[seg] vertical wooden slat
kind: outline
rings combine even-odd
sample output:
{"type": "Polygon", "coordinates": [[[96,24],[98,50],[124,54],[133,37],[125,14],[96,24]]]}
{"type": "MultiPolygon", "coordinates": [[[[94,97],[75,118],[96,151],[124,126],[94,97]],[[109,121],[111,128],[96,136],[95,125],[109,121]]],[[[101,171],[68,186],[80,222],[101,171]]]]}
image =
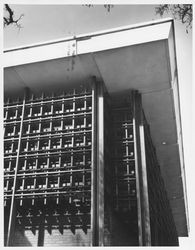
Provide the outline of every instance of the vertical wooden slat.
{"type": "Polygon", "coordinates": [[[141,95],[137,92],[133,92],[132,99],[134,106],[134,111],[133,109],[134,117],[134,123],[135,145],[135,155],[136,160],[135,164],[136,168],[136,176],[137,196],[138,218],[139,241],[139,245],[142,246],[151,246],[151,240],[150,221],[149,208],[148,191],[147,176],[146,155],[145,146],[144,131],[143,116],[141,99],[141,95]]]}

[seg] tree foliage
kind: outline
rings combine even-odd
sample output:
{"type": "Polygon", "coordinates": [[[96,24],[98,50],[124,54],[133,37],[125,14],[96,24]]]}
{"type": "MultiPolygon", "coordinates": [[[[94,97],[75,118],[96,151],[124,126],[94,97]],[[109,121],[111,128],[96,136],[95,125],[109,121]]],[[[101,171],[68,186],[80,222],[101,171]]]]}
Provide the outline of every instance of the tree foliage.
{"type": "MultiPolygon", "coordinates": [[[[103,6],[109,13],[111,9],[111,7],[112,9],[114,5],[110,4],[104,4],[103,6]]],[[[90,7],[88,8],[95,6],[92,4],[86,4],[83,6],[90,7]]]]}
{"type": "Polygon", "coordinates": [[[167,4],[163,4],[165,5],[158,5],[155,9],[157,15],[158,13],[161,17],[162,16],[166,13],[168,13],[172,14],[175,19],[181,20],[182,23],[186,25],[186,32],[188,32],[189,27],[191,30],[192,26],[193,15],[192,10],[192,4],[169,4],[171,5],[167,4]]]}

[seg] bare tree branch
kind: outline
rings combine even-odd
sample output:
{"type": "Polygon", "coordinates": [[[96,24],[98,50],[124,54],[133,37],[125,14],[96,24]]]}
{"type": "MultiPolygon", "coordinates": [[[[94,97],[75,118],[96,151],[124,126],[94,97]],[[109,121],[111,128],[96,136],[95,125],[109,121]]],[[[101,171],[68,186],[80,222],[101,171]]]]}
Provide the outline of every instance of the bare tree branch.
{"type": "Polygon", "coordinates": [[[24,15],[25,14],[21,14],[19,18],[18,19],[14,19],[14,12],[7,3],[6,5],[5,3],[5,11],[7,12],[8,16],[9,17],[5,17],[3,18],[4,22],[4,27],[12,24],[15,24],[19,29],[22,28],[21,24],[19,22],[24,15]]]}
{"type": "MultiPolygon", "coordinates": [[[[186,31],[187,33],[189,28],[190,30],[192,27],[192,22],[193,18],[192,11],[192,4],[165,4],[163,5],[158,5],[155,9],[156,14],[158,14],[161,16],[163,16],[166,12],[167,14],[169,13],[176,19],[181,20],[182,23],[186,25],[186,31]]],[[[15,24],[19,29],[23,27],[21,25],[19,22],[22,18],[24,15],[25,14],[21,14],[17,20],[14,16],[14,12],[11,7],[7,4],[5,4],[5,9],[7,16],[4,16],[3,19],[4,23],[4,27],[7,26],[14,24],[15,24]]],[[[104,4],[103,7],[108,11],[106,12],[110,12],[114,5],[110,4],[104,4]]],[[[95,6],[92,4],[84,4],[82,5],[90,8],[95,6]]]]}

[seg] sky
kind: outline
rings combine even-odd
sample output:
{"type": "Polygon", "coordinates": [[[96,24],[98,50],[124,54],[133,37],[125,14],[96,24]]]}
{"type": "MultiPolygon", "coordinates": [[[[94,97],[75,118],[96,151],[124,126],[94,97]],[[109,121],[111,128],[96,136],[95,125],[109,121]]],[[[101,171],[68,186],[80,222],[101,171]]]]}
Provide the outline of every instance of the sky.
{"type": "MultiPolygon", "coordinates": [[[[114,6],[109,13],[101,4],[100,6],[88,7],[80,5],[39,5],[9,4],[14,9],[16,17],[19,17],[22,13],[24,16],[20,22],[22,26],[20,30],[13,26],[6,27],[4,30],[3,43],[4,49],[5,49],[53,40],[70,36],[113,28],[157,19],[161,18],[155,14],[155,5],[150,4],[144,5],[114,5],[114,6]]],[[[191,129],[192,105],[192,30],[187,34],[185,30],[185,26],[178,21],[175,21],[176,44],[180,95],[182,124],[183,132],[184,152],[187,184],[188,204],[190,216],[190,224],[191,230],[190,237],[185,239],[180,240],[180,248],[191,249],[193,245],[193,240],[192,235],[194,231],[192,220],[195,218],[193,210],[194,204],[191,198],[193,197],[193,188],[192,161],[191,129]]],[[[170,15],[166,15],[163,17],[167,17],[170,15]]]]}

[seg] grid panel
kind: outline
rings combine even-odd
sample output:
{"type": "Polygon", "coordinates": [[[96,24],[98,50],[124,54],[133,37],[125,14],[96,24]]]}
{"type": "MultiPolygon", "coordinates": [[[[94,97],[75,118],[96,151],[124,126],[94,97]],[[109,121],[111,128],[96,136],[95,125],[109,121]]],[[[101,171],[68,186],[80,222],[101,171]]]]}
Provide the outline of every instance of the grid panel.
{"type": "Polygon", "coordinates": [[[136,144],[134,130],[135,132],[135,127],[133,108],[133,102],[132,93],[130,92],[128,93],[122,93],[113,97],[111,100],[112,126],[112,153],[112,166],[114,174],[114,190],[113,195],[114,200],[113,202],[114,212],[113,216],[116,217],[111,219],[113,226],[118,220],[116,231],[111,232],[113,233],[111,240],[114,244],[118,244],[115,239],[122,233],[121,238],[120,245],[132,245],[136,246],[139,245],[139,241],[138,236],[139,236],[138,221],[137,194],[137,174],[135,168],[137,159],[136,155],[136,144]],[[121,229],[119,225],[121,225],[123,229],[121,229]],[[129,232],[127,237],[126,232],[129,232]],[[122,232],[124,228],[124,234],[122,232]]]}
{"type": "Polygon", "coordinates": [[[135,168],[134,145],[133,125],[131,109],[129,103],[129,109],[126,108],[126,106],[121,106],[113,108],[114,130],[114,138],[115,142],[114,155],[115,177],[116,187],[115,191],[116,195],[115,198],[115,202],[116,210],[125,211],[129,211],[136,208],[136,183],[135,168]]]}
{"type": "Polygon", "coordinates": [[[92,96],[91,89],[86,86],[81,89],[76,89],[72,90],[68,93],[57,96],[41,96],[37,97],[33,96],[25,100],[24,116],[21,124],[22,104],[19,102],[5,104],[4,111],[5,138],[4,141],[4,165],[5,179],[4,184],[5,196],[5,208],[10,208],[10,204],[13,194],[13,185],[15,173],[17,153],[19,153],[18,169],[16,179],[16,188],[14,197],[16,204],[17,224],[29,228],[39,228],[41,223],[47,228],[51,227],[64,228],[90,228],[91,192],[91,142],[92,96]],[[19,137],[21,140],[20,152],[18,152],[18,145],[19,137]],[[23,127],[21,137],[19,136],[20,126],[23,127]]]}

